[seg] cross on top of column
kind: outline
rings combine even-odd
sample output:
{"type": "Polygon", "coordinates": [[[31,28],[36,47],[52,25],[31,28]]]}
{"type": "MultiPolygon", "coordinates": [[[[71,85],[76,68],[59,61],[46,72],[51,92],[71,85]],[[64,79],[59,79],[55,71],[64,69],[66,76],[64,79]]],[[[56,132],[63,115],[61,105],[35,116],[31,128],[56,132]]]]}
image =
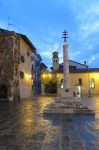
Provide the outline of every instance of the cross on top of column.
{"type": "Polygon", "coordinates": [[[64,37],[64,42],[66,42],[68,37],[68,31],[67,33],[65,29],[62,33],[63,38],[62,36],[63,39],[64,37]]]}

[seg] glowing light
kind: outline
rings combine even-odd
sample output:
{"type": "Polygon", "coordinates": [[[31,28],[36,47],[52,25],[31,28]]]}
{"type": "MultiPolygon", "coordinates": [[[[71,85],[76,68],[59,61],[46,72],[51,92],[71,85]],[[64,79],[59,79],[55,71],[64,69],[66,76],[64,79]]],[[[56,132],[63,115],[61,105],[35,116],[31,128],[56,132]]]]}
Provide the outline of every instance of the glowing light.
{"type": "Polygon", "coordinates": [[[25,79],[28,79],[28,74],[25,74],[25,79]]]}
{"type": "Polygon", "coordinates": [[[50,74],[47,75],[50,77],[52,77],[52,75],[50,74]]]}
{"type": "Polygon", "coordinates": [[[28,79],[26,80],[31,79],[32,76],[29,74],[25,74],[25,79],[28,79]]]}
{"type": "Polygon", "coordinates": [[[97,73],[96,76],[99,77],[99,73],[97,73]]]}
{"type": "Polygon", "coordinates": [[[33,75],[29,75],[29,78],[33,77],[31,76],[33,75]]]}
{"type": "Polygon", "coordinates": [[[44,79],[46,76],[45,74],[42,75],[44,79]]]}

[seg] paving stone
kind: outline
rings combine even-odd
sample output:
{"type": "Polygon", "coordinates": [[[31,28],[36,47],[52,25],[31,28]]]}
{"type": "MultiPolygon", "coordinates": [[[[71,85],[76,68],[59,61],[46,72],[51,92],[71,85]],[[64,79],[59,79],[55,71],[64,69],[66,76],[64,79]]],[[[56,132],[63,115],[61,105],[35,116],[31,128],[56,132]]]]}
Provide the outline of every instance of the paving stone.
{"type": "Polygon", "coordinates": [[[60,146],[60,150],[99,150],[99,111],[97,106],[99,105],[99,98],[94,98],[94,97],[90,99],[83,98],[89,106],[91,106],[96,109],[96,113],[95,117],[93,116],[85,116],[81,115],[81,116],[72,115],[66,116],[68,115],[63,115],[43,116],[42,112],[45,105],[46,104],[50,103],[52,101],[52,97],[35,97],[31,100],[15,101],[11,103],[7,102],[3,103],[0,102],[0,150],[58,150],[60,146]]]}

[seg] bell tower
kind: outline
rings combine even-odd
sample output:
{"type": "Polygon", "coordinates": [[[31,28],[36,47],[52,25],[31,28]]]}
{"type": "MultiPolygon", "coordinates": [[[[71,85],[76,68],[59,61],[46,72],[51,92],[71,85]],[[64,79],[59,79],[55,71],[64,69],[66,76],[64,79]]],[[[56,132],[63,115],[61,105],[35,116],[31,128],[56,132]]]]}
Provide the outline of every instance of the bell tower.
{"type": "Polygon", "coordinates": [[[51,53],[53,54],[52,62],[53,60],[53,72],[57,71],[59,68],[59,61],[58,52],[54,51],[56,52],[51,53]]]}

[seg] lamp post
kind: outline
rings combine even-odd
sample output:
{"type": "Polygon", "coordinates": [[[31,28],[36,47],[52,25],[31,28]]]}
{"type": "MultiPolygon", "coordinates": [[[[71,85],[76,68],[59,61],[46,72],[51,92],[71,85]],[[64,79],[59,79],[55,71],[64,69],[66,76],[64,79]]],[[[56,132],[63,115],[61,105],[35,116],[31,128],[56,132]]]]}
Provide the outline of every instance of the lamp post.
{"type": "Polygon", "coordinates": [[[90,78],[89,69],[87,69],[88,71],[88,97],[89,97],[93,96],[91,95],[90,82],[90,78]]]}

